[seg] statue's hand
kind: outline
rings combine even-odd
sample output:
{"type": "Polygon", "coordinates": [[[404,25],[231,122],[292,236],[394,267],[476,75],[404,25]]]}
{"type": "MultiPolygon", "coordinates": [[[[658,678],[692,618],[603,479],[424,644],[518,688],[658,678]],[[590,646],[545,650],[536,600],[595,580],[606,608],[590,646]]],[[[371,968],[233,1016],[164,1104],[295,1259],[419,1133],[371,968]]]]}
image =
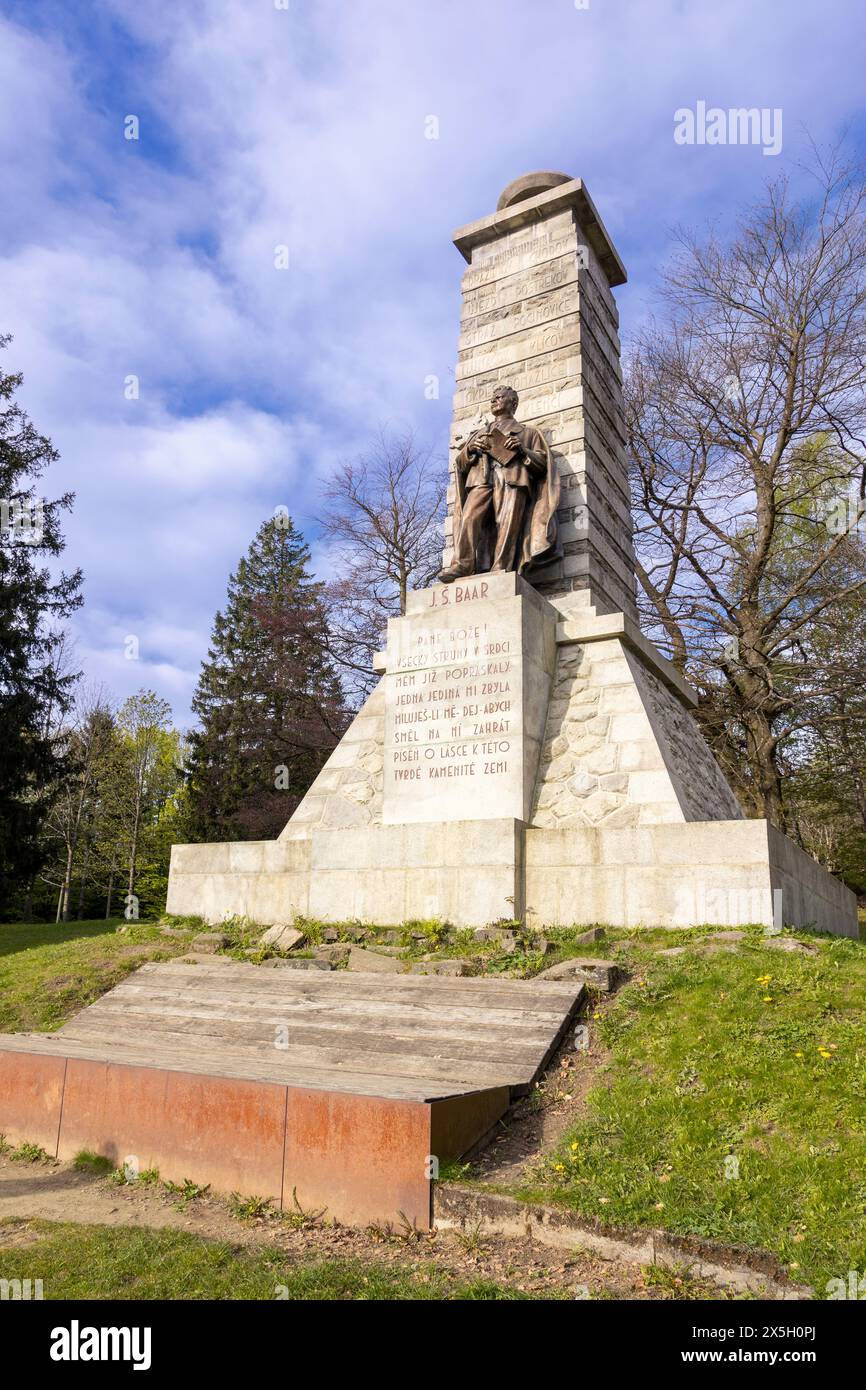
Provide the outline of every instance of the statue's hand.
{"type": "Polygon", "coordinates": [[[471,438],[468,445],[468,451],[477,456],[483,455],[487,446],[487,435],[485,431],[477,431],[471,438]]]}

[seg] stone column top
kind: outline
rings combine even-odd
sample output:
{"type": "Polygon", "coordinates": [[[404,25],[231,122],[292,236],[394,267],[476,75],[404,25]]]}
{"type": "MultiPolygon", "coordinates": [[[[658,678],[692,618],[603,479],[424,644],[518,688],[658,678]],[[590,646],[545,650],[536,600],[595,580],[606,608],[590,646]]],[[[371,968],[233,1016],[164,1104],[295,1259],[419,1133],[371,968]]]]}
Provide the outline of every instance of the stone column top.
{"type": "Polygon", "coordinates": [[[523,176],[504,189],[500,202],[507,197],[508,203],[486,217],[456,229],[452,240],[467,262],[471,262],[473,248],[490,242],[522,226],[539,221],[572,207],[575,211],[577,220],[596,254],[611,287],[626,283],[627,275],[623,264],[581,179],[569,179],[545,188],[553,179],[562,180],[564,175],[540,174],[523,176]],[[520,191],[521,185],[525,185],[530,196],[522,197],[520,191]],[[543,191],[532,193],[540,185],[543,191]]]}

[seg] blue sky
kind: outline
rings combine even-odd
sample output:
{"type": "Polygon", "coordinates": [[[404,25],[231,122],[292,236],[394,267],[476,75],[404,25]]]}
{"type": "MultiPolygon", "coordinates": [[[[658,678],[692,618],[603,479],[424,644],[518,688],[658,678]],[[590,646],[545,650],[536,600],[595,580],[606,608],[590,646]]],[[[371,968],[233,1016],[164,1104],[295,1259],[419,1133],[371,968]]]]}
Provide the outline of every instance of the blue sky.
{"type": "Polygon", "coordinates": [[[650,311],[656,276],[677,225],[727,224],[769,176],[797,171],[811,138],[866,149],[862,60],[866,14],[861,0],[591,0],[585,11],[566,0],[233,0],[4,3],[0,2],[0,125],[4,196],[0,203],[0,330],[15,335],[3,367],[25,371],[22,402],[62,453],[48,490],[76,490],[65,561],[85,571],[85,606],[73,622],[80,665],[119,699],[146,684],[170,699],[182,723],[227,578],[263,518],[284,503],[310,539],[319,573],[329,570],[313,526],[322,482],[339,458],[360,452],[379,424],[412,425],[422,439],[446,450],[463,260],[450,242],[455,227],[491,212],[504,185],[533,168],[557,168],[584,178],[630,274],[618,295],[625,339],[650,311]],[[674,142],[674,112],[703,100],[710,106],[782,108],[784,143],[778,158],[754,146],[682,146],[674,142]],[[440,400],[424,397],[429,374],[441,378],[440,400]],[[275,246],[288,246],[288,270],[274,268],[275,246]],[[128,115],[139,118],[139,140],[123,138],[128,115]],[[124,657],[128,634],[139,637],[139,660],[124,657]],[[124,398],[129,375],[141,381],[138,400],[124,398]],[[429,115],[439,122],[439,139],[427,139],[429,115]]]}

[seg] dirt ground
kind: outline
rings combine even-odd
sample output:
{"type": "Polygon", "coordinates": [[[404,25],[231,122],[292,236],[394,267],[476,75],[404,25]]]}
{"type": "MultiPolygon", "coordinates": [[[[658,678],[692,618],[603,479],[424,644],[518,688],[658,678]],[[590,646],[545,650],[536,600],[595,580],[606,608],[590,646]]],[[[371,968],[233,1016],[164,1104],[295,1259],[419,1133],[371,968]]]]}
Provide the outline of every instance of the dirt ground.
{"type": "Polygon", "coordinates": [[[590,1022],[587,1049],[576,1052],[571,1042],[564,1043],[530,1094],[517,1101],[481,1153],[472,1161],[472,1176],[492,1184],[515,1187],[531,1174],[534,1163],[545,1153],[550,1153],[563,1133],[576,1122],[582,1111],[587,1093],[599,1083],[608,1060],[608,1053],[594,1038],[595,1030],[590,1022]]]}

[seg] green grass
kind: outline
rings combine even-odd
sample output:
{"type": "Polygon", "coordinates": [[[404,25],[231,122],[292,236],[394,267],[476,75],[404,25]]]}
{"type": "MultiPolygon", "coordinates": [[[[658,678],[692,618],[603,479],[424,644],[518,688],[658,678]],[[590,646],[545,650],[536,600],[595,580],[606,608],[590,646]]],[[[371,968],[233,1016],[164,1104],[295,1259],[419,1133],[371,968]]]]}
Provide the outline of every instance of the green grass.
{"type": "Polygon", "coordinates": [[[818,956],[789,955],[769,948],[757,930],[735,952],[665,958],[653,954],[660,946],[690,940],[686,933],[633,936],[629,962],[634,976],[608,1006],[598,1006],[591,1018],[611,1058],[589,1095],[585,1117],[567,1133],[519,1194],[526,1199],[565,1204],[608,1225],[651,1226],[765,1249],[775,1253],[795,1281],[811,1283],[821,1295],[828,1279],[866,1268],[866,949],[860,942],[798,932],[797,937],[818,947],[818,956]]]}
{"type": "Polygon", "coordinates": [[[0,1032],[50,1031],[59,1027],[73,1014],[103,994],[146,960],[166,960],[189,949],[189,939],[161,936],[155,923],[125,923],[115,919],[61,924],[0,924],[0,1032]],[[129,928],[118,933],[118,926],[129,928]]]}
{"type": "Polygon", "coordinates": [[[99,1176],[103,1176],[116,1171],[112,1160],[106,1156],[87,1150],[82,1150],[74,1157],[73,1166],[78,1171],[89,1172],[99,1176]]]}
{"type": "Polygon", "coordinates": [[[8,1243],[14,1223],[0,1224],[0,1274],[5,1279],[43,1279],[44,1299],[241,1300],[418,1300],[497,1301],[529,1298],[518,1290],[485,1280],[456,1282],[450,1273],[423,1261],[325,1260],[297,1263],[283,1253],[235,1247],[176,1231],[29,1222],[35,1241],[8,1243]]]}

